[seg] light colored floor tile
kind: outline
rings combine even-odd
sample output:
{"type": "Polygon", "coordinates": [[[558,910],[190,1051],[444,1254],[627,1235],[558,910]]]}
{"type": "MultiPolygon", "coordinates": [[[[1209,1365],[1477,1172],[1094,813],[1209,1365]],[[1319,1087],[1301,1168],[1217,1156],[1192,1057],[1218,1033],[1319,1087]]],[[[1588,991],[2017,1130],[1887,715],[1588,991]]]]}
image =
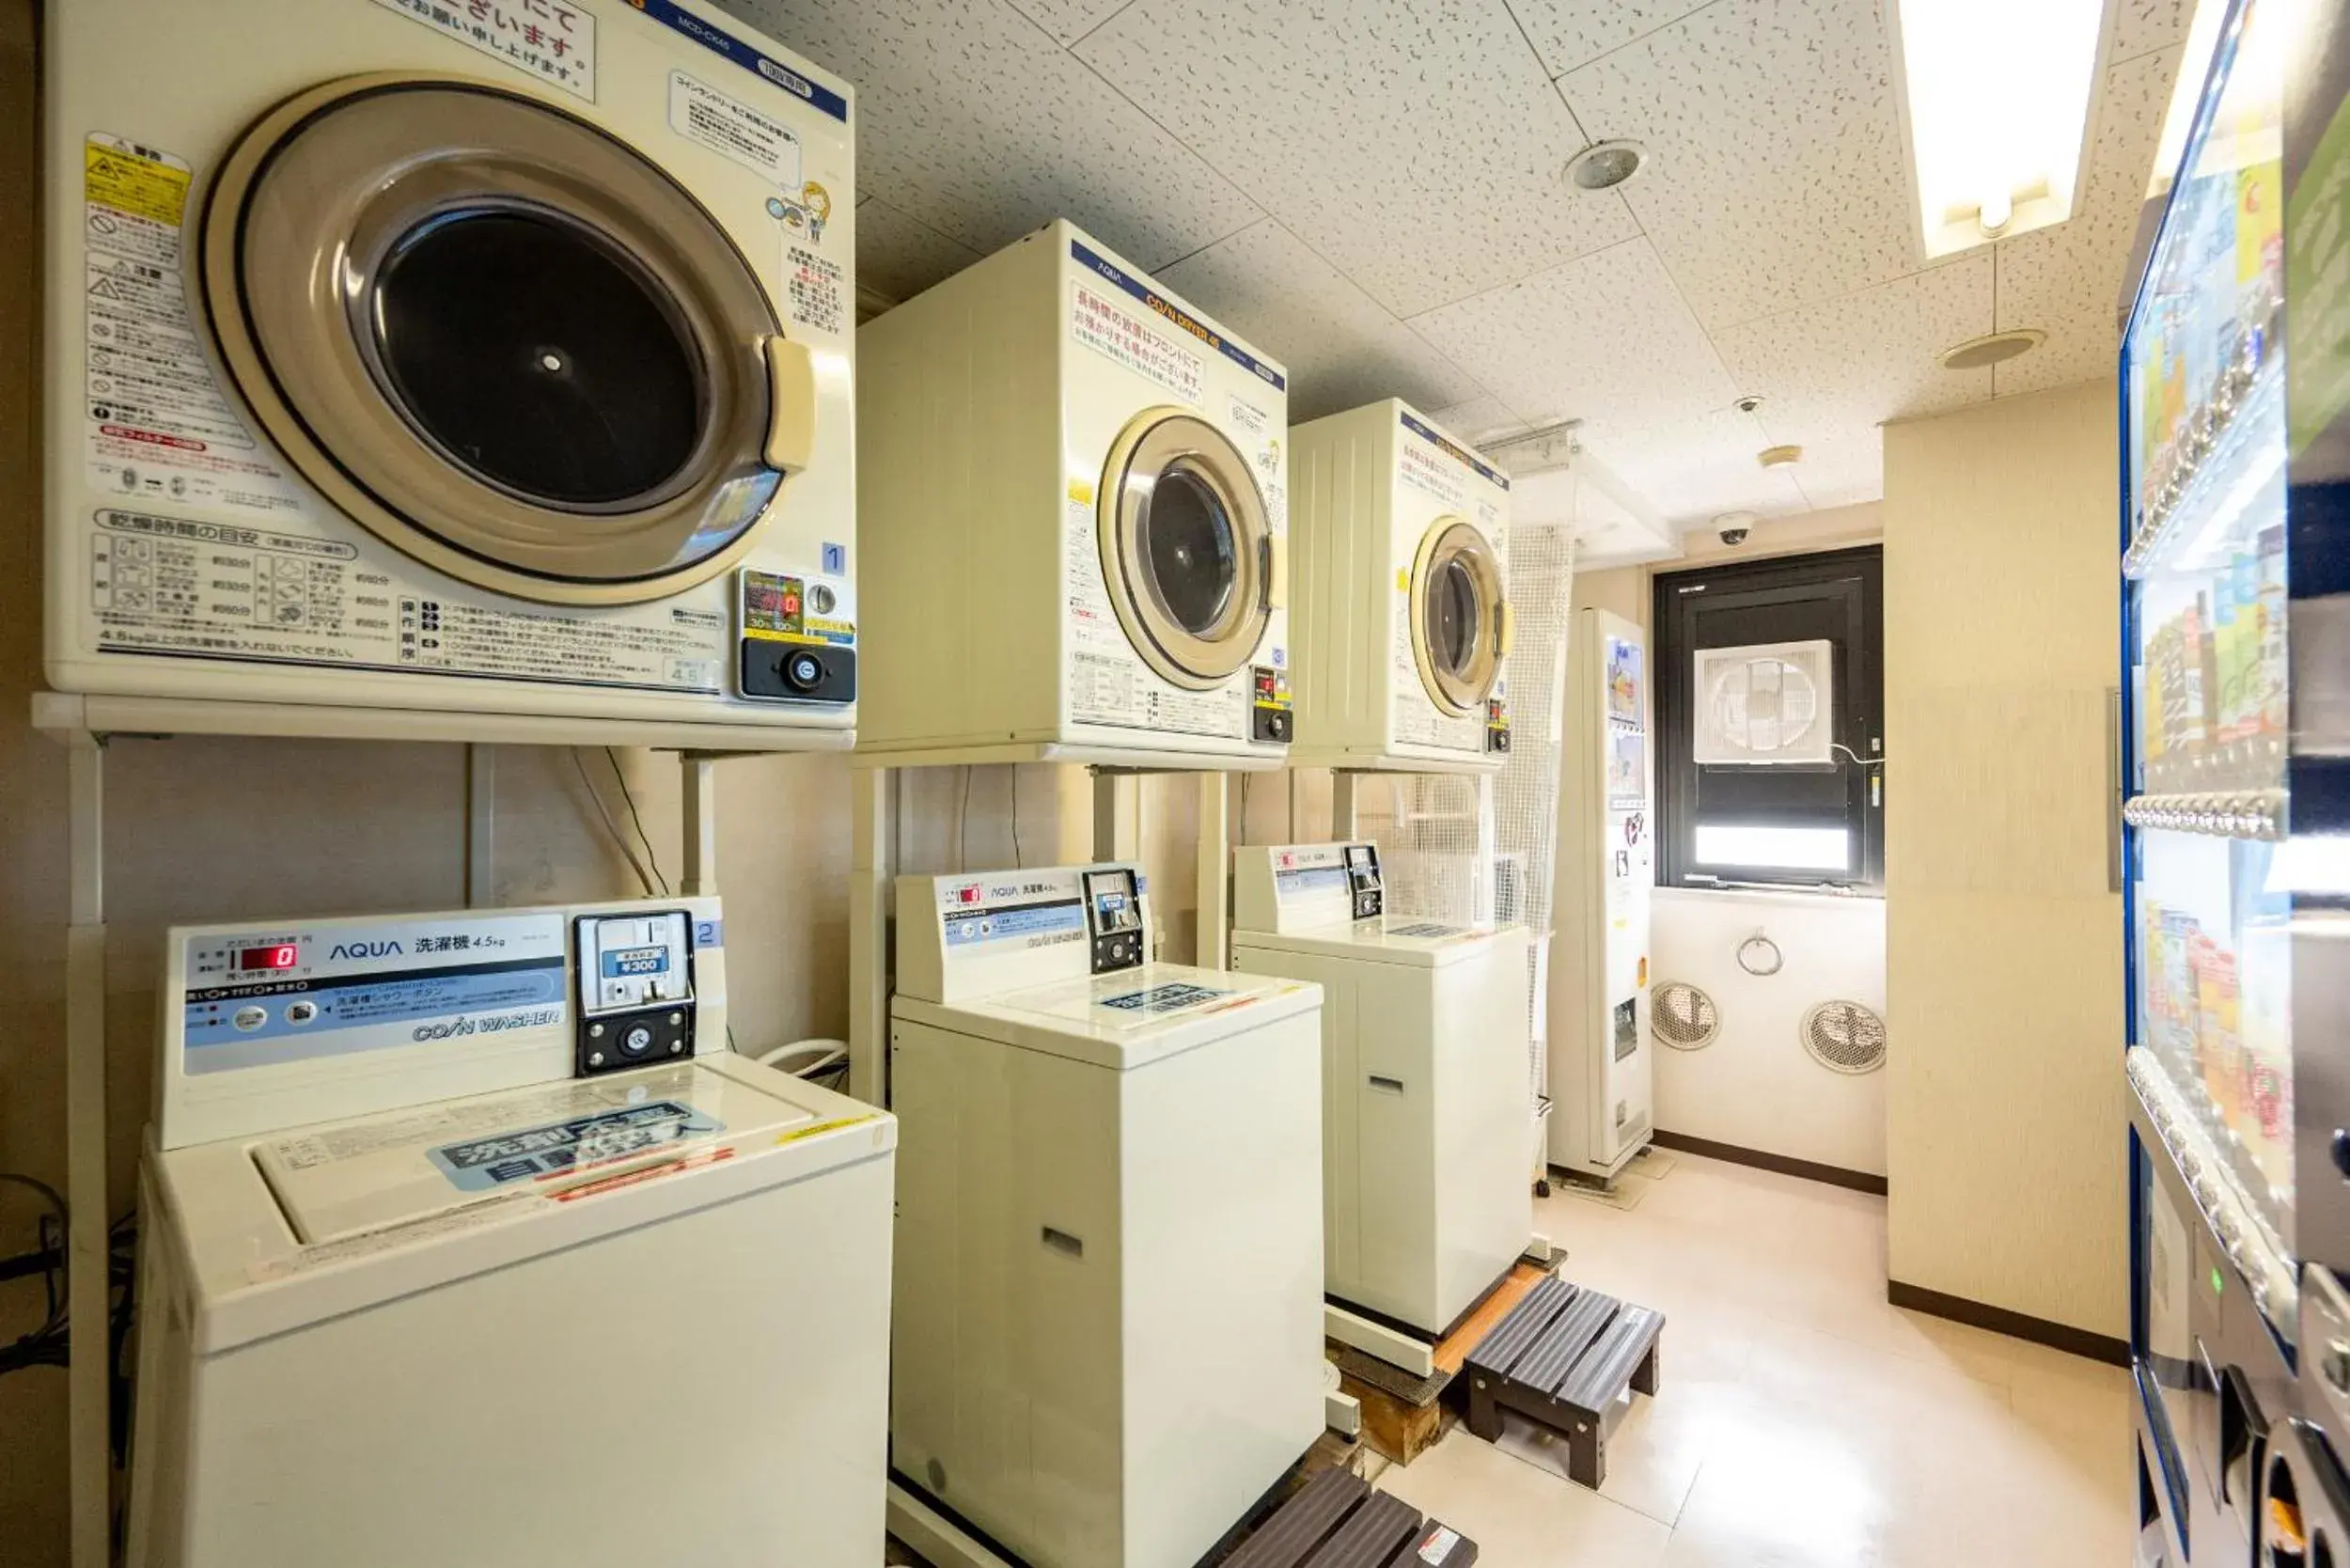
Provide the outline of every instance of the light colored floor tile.
{"type": "Polygon", "coordinates": [[[1749,1568],[2025,1568],[2127,1560],[2131,1531],[2127,1376],[2121,1371],[1886,1304],[1883,1201],[1874,1197],[1685,1155],[1627,1212],[1560,1196],[1543,1201],[1537,1223],[1569,1251],[1564,1277],[1665,1312],[1660,1396],[1638,1401],[1609,1446],[1607,1482],[1597,1496],[1564,1479],[1565,1451],[1514,1422],[1497,1449],[1459,1429],[1411,1467],[1388,1471],[1380,1484],[1471,1534],[1495,1568],[1625,1562],[1749,1568]]]}
{"type": "Polygon", "coordinates": [[[1671,1531],[1658,1521],[1563,1481],[1477,1439],[1459,1426],[1408,1467],[1393,1467],[1381,1476],[1378,1485],[1465,1534],[1480,1544],[1479,1563],[1502,1568],[1650,1568],[1663,1561],[1671,1531]]]}

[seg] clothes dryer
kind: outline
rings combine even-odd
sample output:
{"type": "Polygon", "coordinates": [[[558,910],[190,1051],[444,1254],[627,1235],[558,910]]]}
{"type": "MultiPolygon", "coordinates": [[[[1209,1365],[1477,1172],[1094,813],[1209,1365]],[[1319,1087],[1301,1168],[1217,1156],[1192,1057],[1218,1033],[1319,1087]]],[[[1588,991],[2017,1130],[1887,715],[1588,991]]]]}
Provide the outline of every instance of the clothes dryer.
{"type": "Polygon", "coordinates": [[[892,1514],[952,1515],[1035,1568],[1191,1568],[1286,1475],[1323,1432],[1319,999],[1315,985],[1151,962],[1152,922],[1139,874],[1126,865],[898,880],[899,987],[891,1011],[890,1097],[902,1130],[892,1372],[892,1514]]]}
{"type": "Polygon", "coordinates": [[[1520,926],[1473,929],[1387,915],[1376,845],[1356,842],[1301,846],[1245,846],[1236,851],[1233,950],[1237,970],[1313,981],[1322,987],[1324,1290],[1336,1304],[1391,1319],[1431,1339],[1440,1338],[1504,1277],[1529,1245],[1533,1198],[1524,1157],[1533,1115],[1527,1084],[1526,931],[1520,926]]]}
{"type": "Polygon", "coordinates": [[[179,928],[167,933],[157,1116],[143,1168],[139,1350],[127,1560],[138,1568],[321,1563],[377,1568],[525,1557],[614,1568],[650,1561],[870,1563],[882,1558],[894,1121],[885,1113],[730,1054],[721,913],[714,898],[179,928]]]}
{"type": "Polygon", "coordinates": [[[1292,588],[1297,738],[1292,763],[1375,771],[1494,772],[1501,768],[1511,740],[1505,668],[1514,628],[1505,572],[1510,500],[1509,478],[1408,405],[1391,399],[1292,428],[1291,460],[1293,504],[1292,588]]]}
{"type": "Polygon", "coordinates": [[[848,86],[697,0],[80,0],[53,16],[43,43],[48,138],[48,681],[61,691],[296,704],[773,726],[777,747],[850,745],[857,673],[853,447],[854,155],[848,86]]]}
{"type": "Polygon", "coordinates": [[[861,584],[871,639],[860,720],[860,747],[903,760],[1058,760],[1239,767],[1277,765],[1286,755],[1292,726],[1286,600],[1286,376],[1279,366],[1150,281],[1148,274],[1066,222],[1055,222],[869,322],[859,331],[860,503],[870,568],[861,584]]]}

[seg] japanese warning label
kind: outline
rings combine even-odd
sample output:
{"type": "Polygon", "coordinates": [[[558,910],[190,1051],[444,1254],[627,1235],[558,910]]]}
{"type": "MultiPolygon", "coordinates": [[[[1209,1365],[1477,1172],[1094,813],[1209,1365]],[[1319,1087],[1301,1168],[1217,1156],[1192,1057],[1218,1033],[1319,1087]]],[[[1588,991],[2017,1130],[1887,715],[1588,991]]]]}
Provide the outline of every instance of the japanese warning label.
{"type": "Polygon", "coordinates": [[[796,323],[822,332],[837,334],[846,331],[848,321],[842,265],[795,243],[786,247],[786,279],[791,319],[796,323]]]}
{"type": "Polygon", "coordinates": [[[267,662],[425,673],[463,673],[588,685],[718,693],[728,645],[727,617],[677,603],[590,616],[501,608],[442,595],[360,558],[354,546],[330,538],[105,509],[89,539],[88,585],[98,646],[102,651],[181,652],[267,662]]]}
{"type": "Polygon", "coordinates": [[[573,0],[377,0],[378,4],[544,82],[593,102],[596,95],[595,18],[573,0]]]}
{"type": "Polygon", "coordinates": [[[798,136],[779,120],[682,71],[670,71],[669,119],[672,129],[679,134],[750,168],[787,192],[798,193],[802,188],[801,148],[798,136]]]}
{"type": "Polygon", "coordinates": [[[303,512],[302,494],[272,464],[218,388],[190,315],[182,278],[182,227],[191,180],[189,165],[169,153],[96,133],[85,143],[85,444],[91,479],[103,492],[291,520],[303,512]]]}
{"type": "Polygon", "coordinates": [[[1073,332],[1076,340],[1167,388],[1185,402],[1197,406],[1200,400],[1202,368],[1198,357],[1165,337],[1159,332],[1103,295],[1079,283],[1073,290],[1073,332]]]}

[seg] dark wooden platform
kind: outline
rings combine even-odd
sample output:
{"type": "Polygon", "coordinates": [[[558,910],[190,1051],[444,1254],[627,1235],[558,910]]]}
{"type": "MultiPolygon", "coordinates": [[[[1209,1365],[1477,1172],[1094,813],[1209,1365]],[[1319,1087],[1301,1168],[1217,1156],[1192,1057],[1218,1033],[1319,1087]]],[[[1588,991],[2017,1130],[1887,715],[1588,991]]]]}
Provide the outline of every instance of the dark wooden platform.
{"type": "Polygon", "coordinates": [[[1266,1520],[1223,1563],[1220,1568],[1469,1568],[1478,1557],[1477,1544],[1390,1495],[1377,1492],[1345,1469],[1324,1469],[1266,1520]]]}
{"type": "Polygon", "coordinates": [[[1562,1434],[1569,1442],[1569,1476],[1578,1482],[1596,1489],[1606,1478],[1605,1444],[1629,1405],[1629,1393],[1656,1393],[1662,1314],[1554,1278],[1540,1282],[1467,1356],[1465,1371],[1469,1382],[1468,1427],[1477,1436],[1492,1442],[1502,1435],[1504,1410],[1513,1411],[1562,1434]]]}

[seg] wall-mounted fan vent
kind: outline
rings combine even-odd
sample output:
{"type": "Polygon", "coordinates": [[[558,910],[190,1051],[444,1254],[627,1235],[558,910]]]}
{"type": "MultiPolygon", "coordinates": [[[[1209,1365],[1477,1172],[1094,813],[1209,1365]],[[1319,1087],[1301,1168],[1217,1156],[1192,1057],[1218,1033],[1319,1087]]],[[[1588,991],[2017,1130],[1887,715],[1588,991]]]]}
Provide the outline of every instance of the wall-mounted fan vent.
{"type": "Polygon", "coordinates": [[[1699,764],[1816,764],[1833,761],[1833,645],[1827,640],[1699,650],[1694,655],[1698,708],[1692,759],[1699,764]]]}
{"type": "Polygon", "coordinates": [[[1689,982],[1667,981],[1653,988],[1651,1002],[1651,1029],[1656,1041],[1673,1049],[1688,1051],[1710,1045],[1719,1031],[1720,1020],[1716,1003],[1708,994],[1689,982]]]}
{"type": "Polygon", "coordinates": [[[1805,1048],[1822,1066],[1842,1074],[1858,1074],[1875,1071],[1883,1066],[1887,1046],[1886,1027],[1881,1015],[1858,1002],[1839,999],[1821,1003],[1807,1011],[1799,1026],[1799,1036],[1805,1048]]]}

